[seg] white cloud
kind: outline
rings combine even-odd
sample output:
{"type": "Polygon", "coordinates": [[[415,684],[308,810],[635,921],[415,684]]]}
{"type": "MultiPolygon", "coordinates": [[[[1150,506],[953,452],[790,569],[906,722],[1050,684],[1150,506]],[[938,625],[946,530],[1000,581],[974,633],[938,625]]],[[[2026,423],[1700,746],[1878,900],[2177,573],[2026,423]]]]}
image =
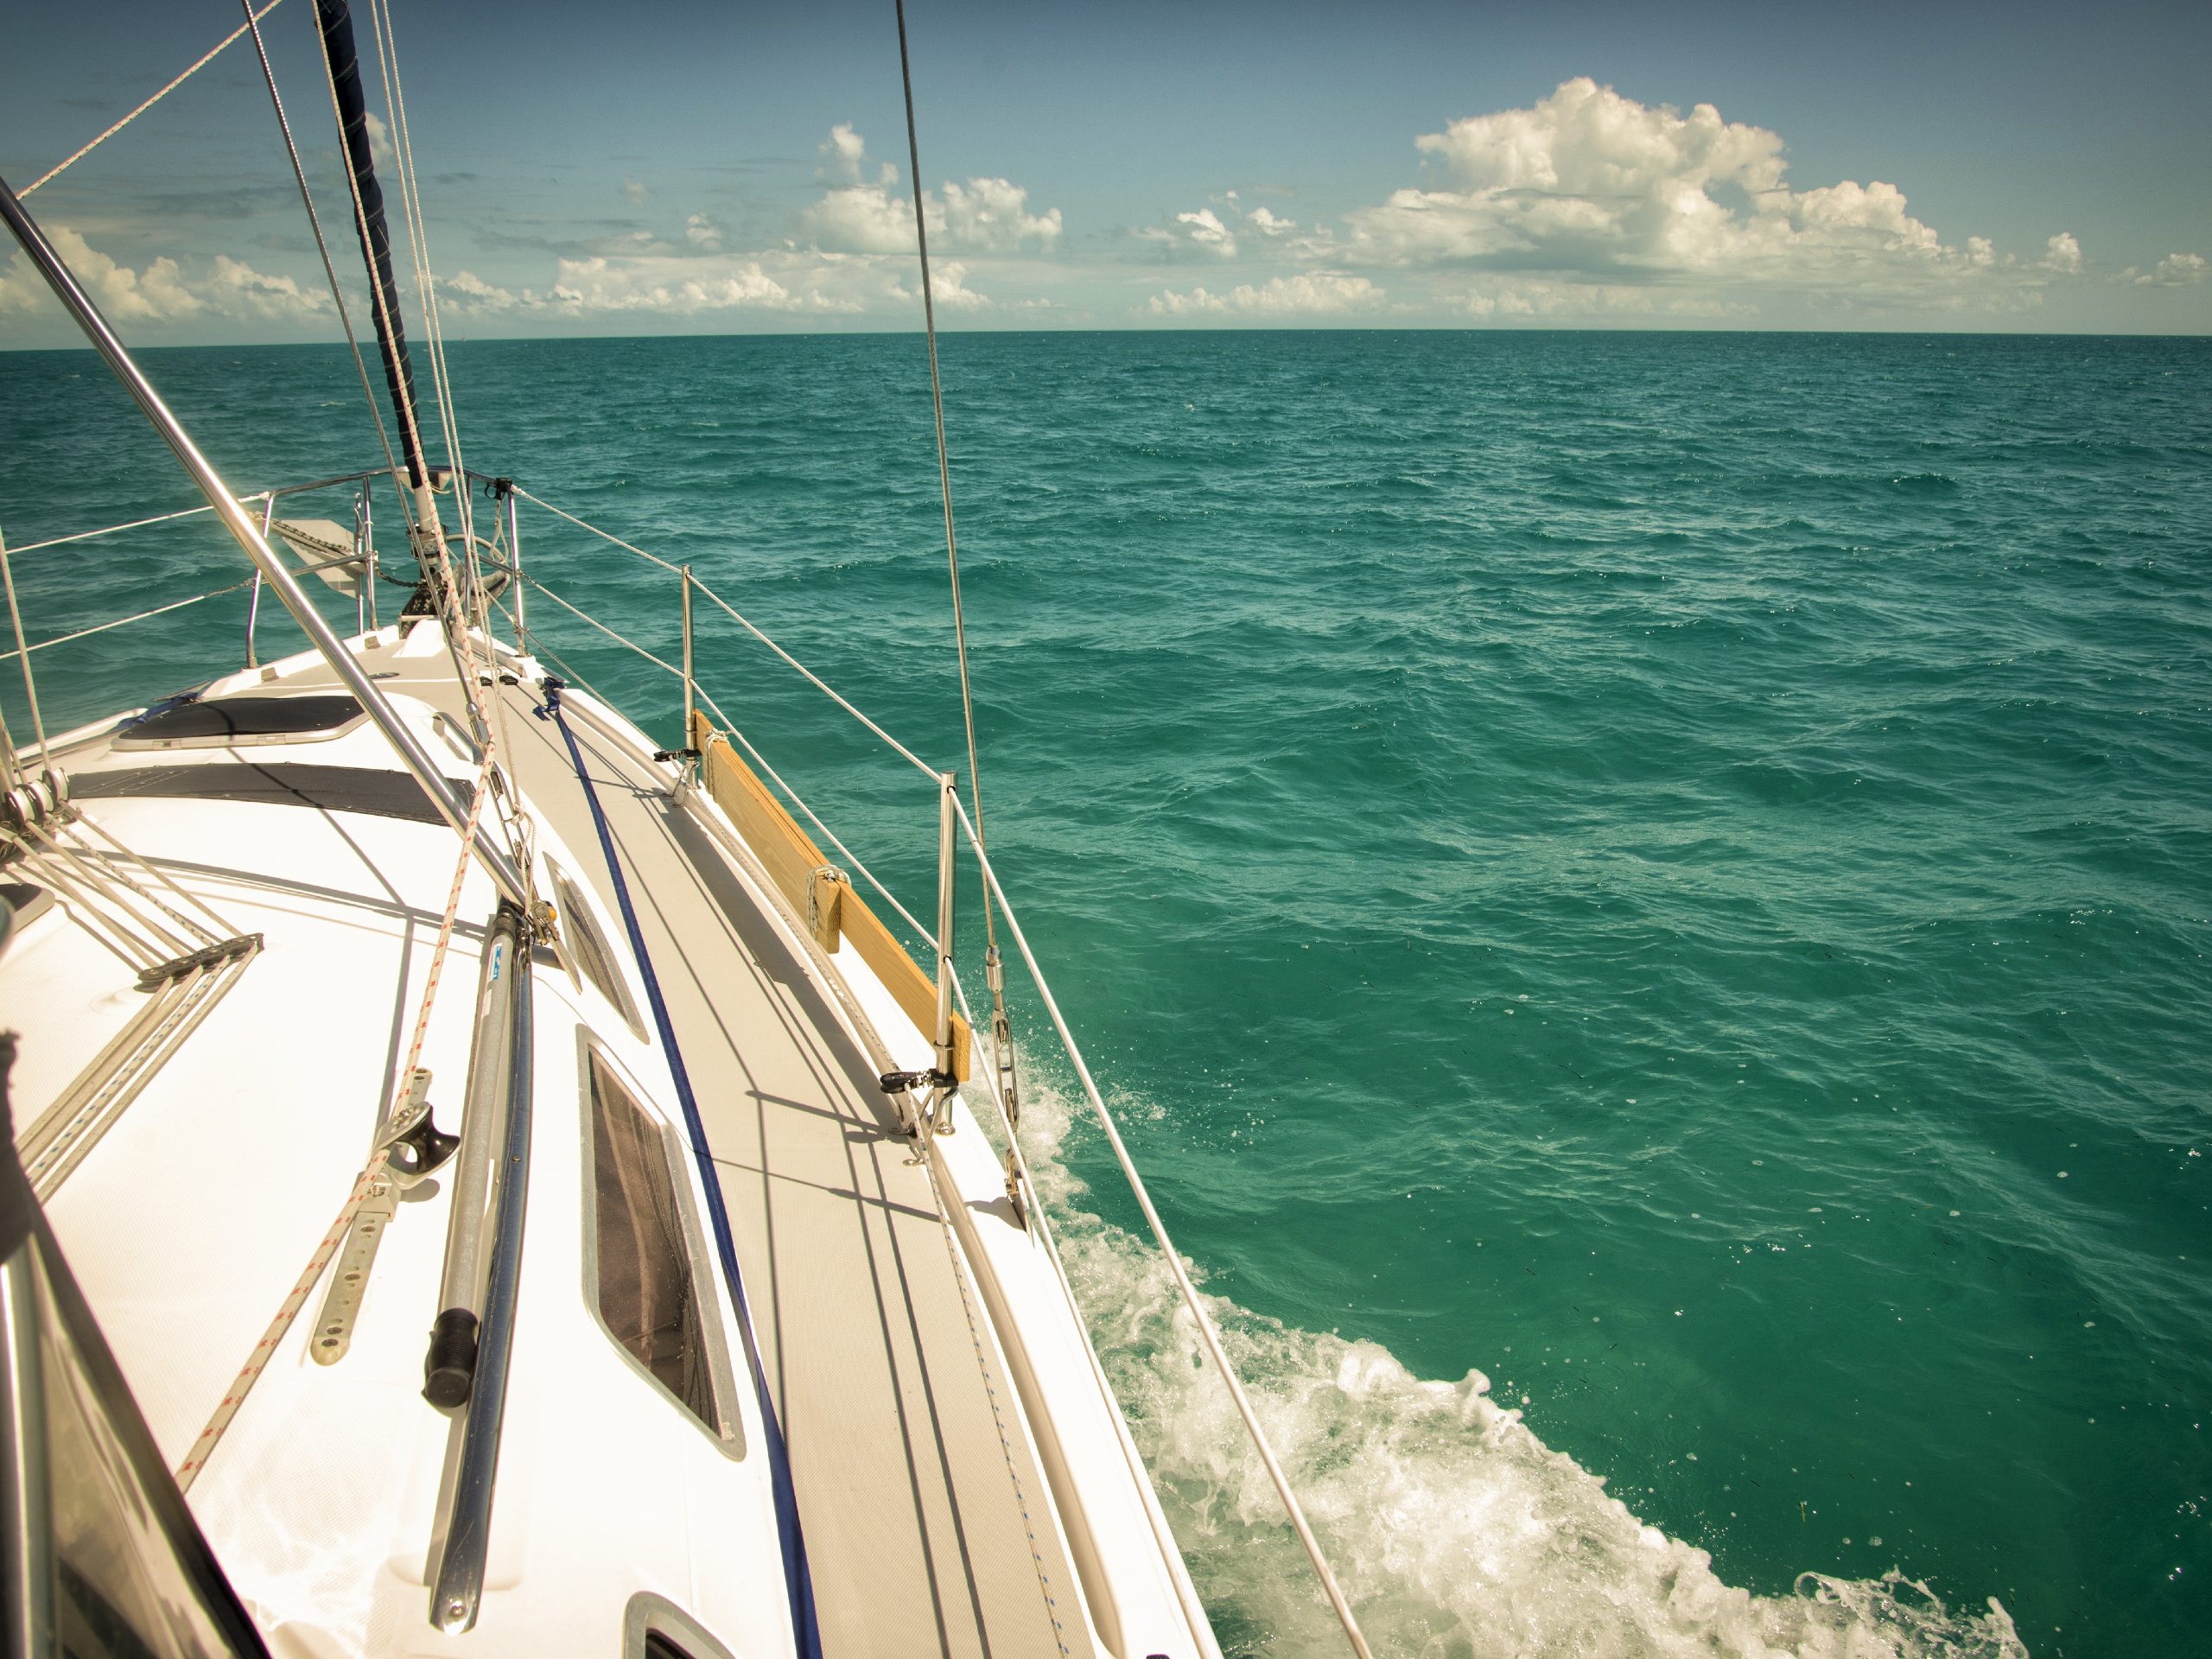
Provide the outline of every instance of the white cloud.
{"type": "Polygon", "coordinates": [[[1329,252],[1332,261],[1390,266],[1451,266],[1560,274],[1628,283],[1696,282],[1872,291],[1910,290],[1999,274],[2014,289],[2079,273],[2084,262],[2077,242],[2062,232],[2033,265],[1999,254],[1981,238],[1956,248],[1910,213],[1904,194],[1892,183],[1847,181],[1798,191],[1788,186],[1782,137],[1768,129],[1725,121],[1709,103],[1683,116],[1669,106],[1646,106],[1586,77],[1569,80],[1531,107],[1459,119],[1415,144],[1446,175],[1438,188],[1407,188],[1351,215],[1351,242],[1329,252]]]}
{"type": "MultiPolygon", "coordinates": [[[[1031,244],[1048,251],[1063,234],[1063,218],[1058,207],[1039,214],[1028,212],[1027,190],[1001,177],[972,177],[964,185],[947,181],[941,191],[925,194],[927,227],[934,244],[949,251],[1011,254],[1031,244]]],[[[830,189],[801,216],[804,233],[820,249],[859,253],[906,253],[916,246],[912,200],[890,194],[894,173],[887,165],[875,182],[852,182],[830,189]]],[[[822,148],[843,175],[858,179],[865,161],[864,143],[848,124],[839,124],[822,148]]]]}
{"type": "Polygon", "coordinates": [[[833,188],[804,212],[801,220],[803,232],[818,247],[857,252],[886,253],[912,250],[916,243],[912,204],[906,197],[893,198],[881,185],[864,184],[833,188]]]}
{"type": "Polygon", "coordinates": [[[1298,228],[1296,222],[1279,216],[1263,205],[1251,210],[1247,215],[1248,224],[1262,234],[1273,238],[1295,232],[1298,228]]]}
{"type": "MultiPolygon", "coordinates": [[[[303,321],[328,314],[331,302],[320,286],[308,287],[289,276],[265,274],[240,261],[219,254],[203,275],[194,276],[176,259],[162,255],[136,270],[89,245],[78,232],[57,225],[48,232],[56,250],[110,322],[120,327],[167,323],[212,315],[245,321],[303,321]]],[[[20,251],[0,277],[0,313],[33,311],[51,300],[48,289],[20,251]]]]}
{"type": "Polygon", "coordinates": [[[1262,285],[1241,284],[1224,294],[1215,294],[1201,285],[1184,294],[1168,289],[1152,296],[1146,308],[1151,315],[1167,317],[1225,315],[1274,319],[1334,315],[1375,308],[1385,298],[1385,291],[1366,276],[1338,272],[1318,271],[1274,277],[1262,285]]]}
{"type": "Polygon", "coordinates": [[[366,127],[371,146],[372,161],[380,168],[389,167],[394,160],[387,127],[385,122],[374,113],[365,111],[366,127]]]}
{"type": "MultiPolygon", "coordinates": [[[[851,183],[861,182],[861,168],[865,156],[865,143],[849,122],[835,124],[829,137],[817,148],[823,159],[817,175],[818,179],[851,183]]],[[[874,182],[887,186],[895,179],[895,170],[886,163],[874,182]]]]}
{"type": "Polygon", "coordinates": [[[1140,240],[1155,243],[1171,253],[1192,251],[1234,258],[1239,249],[1235,233],[1211,207],[1177,213],[1170,225],[1141,227],[1133,232],[1140,240]]]}
{"type": "Polygon", "coordinates": [[[633,207],[642,207],[654,194],[651,188],[636,178],[626,177],[621,187],[623,194],[633,207]]]}
{"type": "Polygon", "coordinates": [[[290,276],[265,274],[229,257],[218,255],[212,273],[200,287],[212,308],[228,316],[264,320],[298,321],[317,316],[332,310],[328,295],[319,287],[304,287],[290,276]]]}
{"type": "MultiPolygon", "coordinates": [[[[899,274],[909,263],[885,256],[821,254],[788,248],[749,254],[706,254],[659,251],[560,259],[549,288],[510,290],[463,270],[441,283],[441,301],[448,311],[461,315],[508,315],[550,321],[622,316],[695,319],[721,314],[845,315],[919,306],[918,291],[902,287],[899,274]]],[[[967,287],[968,266],[955,259],[935,267],[936,297],[940,311],[972,312],[993,303],[989,297],[967,287]]]]}
{"type": "Polygon", "coordinates": [[[516,295],[505,289],[488,283],[465,268],[440,281],[437,289],[441,310],[463,315],[494,314],[514,309],[519,302],[516,295]]]}
{"type": "Polygon", "coordinates": [[[949,245],[979,251],[1013,252],[1031,241],[1049,251],[1064,230],[1061,212],[1055,207],[1039,216],[1027,212],[1027,191],[1002,178],[971,178],[965,187],[949,181],[943,186],[941,207],[934,197],[927,197],[931,234],[938,234],[941,224],[949,245]]]}
{"type": "Polygon", "coordinates": [[[2122,277],[2139,286],[2187,286],[2203,283],[2212,273],[2212,268],[2203,256],[2189,252],[2170,253],[2148,272],[2132,268],[2122,273],[2122,277]]]}
{"type": "Polygon", "coordinates": [[[773,309],[791,308],[791,290],[765,271],[758,260],[707,261],[654,256],[616,261],[597,255],[587,259],[562,259],[557,263],[555,285],[544,302],[560,310],[597,313],[643,312],[689,315],[749,307],[773,309]]]}
{"type": "Polygon", "coordinates": [[[688,215],[684,238],[690,245],[704,251],[717,251],[722,245],[723,231],[708,214],[696,213],[688,215]]]}
{"type": "Polygon", "coordinates": [[[1450,301],[1455,309],[1484,321],[1520,321],[1674,317],[1749,320],[1759,315],[1757,306],[1745,301],[1726,301],[1713,296],[1630,284],[1574,283],[1531,277],[1503,276],[1479,282],[1450,301]]]}
{"type": "MultiPolygon", "coordinates": [[[[990,297],[964,287],[968,267],[957,261],[932,266],[931,289],[935,305],[941,309],[973,312],[993,304],[990,297]]],[[[896,283],[887,291],[892,298],[920,304],[919,283],[912,290],[896,283]]]]}

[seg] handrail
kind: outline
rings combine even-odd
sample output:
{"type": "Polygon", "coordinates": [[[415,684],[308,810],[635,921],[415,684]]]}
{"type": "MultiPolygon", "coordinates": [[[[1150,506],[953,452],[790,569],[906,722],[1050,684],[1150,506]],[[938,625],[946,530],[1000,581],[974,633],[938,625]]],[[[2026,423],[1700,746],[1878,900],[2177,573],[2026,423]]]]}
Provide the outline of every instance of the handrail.
{"type": "MultiPolygon", "coordinates": [[[[502,941],[511,949],[504,1137],[499,1156],[491,1252],[483,1294],[483,1314],[435,1585],[429,1605],[430,1623],[449,1636],[468,1630],[476,1622],[488,1560],[491,1517],[512,1351],[531,1156],[534,1077],[532,982],[530,926],[513,909],[503,905],[486,960],[502,941]]],[[[489,1109],[491,1100],[471,1100],[472,1110],[489,1109]]]]}
{"type": "MultiPolygon", "coordinates": [[[[289,570],[259,535],[234,496],[143,374],[76,278],[7,186],[0,180],[0,212],[22,251],[192,478],[246,556],[268,582],[331,670],[370,715],[401,762],[451,828],[461,834],[469,810],[414,734],[330,628],[289,570]]],[[[485,837],[469,837],[471,850],[501,892],[519,904],[528,902],[528,882],[508,852],[485,837]]]]}
{"type": "Polygon", "coordinates": [[[723,734],[741,744],[760,771],[798,807],[821,834],[893,908],[919,939],[927,942],[931,932],[824,822],[763,756],[732,719],[702,689],[697,694],[700,700],[721,724],[723,734]]]}
{"type": "MultiPolygon", "coordinates": [[[[686,567],[661,559],[549,504],[516,486],[513,493],[658,567],[684,577],[687,588],[697,590],[905,760],[926,775],[957,819],[988,888],[988,902],[995,902],[1007,926],[1060,1041],[1157,1244],[1165,1256],[1182,1300],[1192,1315],[1204,1344],[1231,1394],[1233,1403],[1356,1654],[1369,1659],[1370,1649],[1280,1461],[1225,1351],[1217,1328],[1205,1309],[1158,1211],[1014,912],[967,810],[943,773],[931,766],[744,616],[686,567]]],[[[456,1482],[454,1520],[449,1523],[444,1563],[441,1567],[438,1594],[433,1599],[433,1622],[449,1630],[465,1630],[474,1623],[483,1571],[482,1547],[488,1524],[492,1478],[496,1471],[498,1436],[497,1403],[481,1404],[488,1395],[504,1395],[505,1353],[498,1355],[497,1388],[486,1370],[499,1292],[487,1285],[484,1355],[479,1360],[478,1385],[471,1390],[461,1478],[456,1482]],[[491,1412],[491,1419],[479,1433],[480,1409],[491,1412]],[[455,1539],[464,1547],[456,1552],[455,1539]]],[[[939,929],[932,930],[922,924],[832,831],[792,786],[768,764],[739,728],[686,671],[643,647],[563,597],[535,577],[517,571],[517,588],[533,588],[594,629],[686,683],[687,691],[696,690],[697,700],[721,721],[724,733],[741,743],[773,783],[804,814],[921,940],[931,945],[938,959],[940,999],[956,996],[966,1013],[966,995],[947,958],[948,942],[941,909],[939,929]]],[[[34,651],[117,626],[247,586],[244,583],[72,635],[32,645],[34,651]]],[[[276,496],[381,474],[354,474],[345,477],[260,493],[240,499],[273,502],[276,496]]],[[[508,1226],[506,1185],[502,1185],[499,1224],[503,1239],[508,1226]]],[[[524,649],[538,650],[567,670],[558,655],[539,643],[524,642],[524,649]]],[[[527,999],[527,975],[517,975],[518,999],[527,999]]],[[[495,1281],[501,1275],[500,1246],[496,1244],[492,1272],[495,1281]]],[[[512,1318],[512,1262],[504,1293],[510,1301],[505,1314],[512,1318]]],[[[527,1157],[527,1104],[523,1110],[524,1159],[527,1157]]],[[[514,1015],[518,1024],[527,1024],[528,1009],[522,1006],[514,1015]]],[[[158,518],[113,528],[123,530],[164,521],[158,518]]],[[[518,1213],[512,1220],[518,1246],[520,1221],[518,1213]]],[[[57,543],[31,543],[22,552],[57,543]]],[[[105,530],[64,540],[112,533],[105,530]]],[[[527,1057],[519,1061],[519,1069],[526,1075],[527,1057]]],[[[0,661],[8,660],[16,653],[0,653],[0,661]]],[[[947,891],[941,871],[940,897],[947,891]]],[[[570,679],[587,684],[569,669],[570,679]]],[[[510,1100],[510,1121],[518,1109],[510,1100]]],[[[492,559],[494,568],[511,569],[492,559]]],[[[511,1341],[511,1328],[503,1340],[511,1341]]]]}
{"type": "MultiPolygon", "coordinates": [[[[1000,914],[1003,916],[1062,1044],[1198,1331],[1232,1397],[1233,1402],[1354,1652],[1362,1659],[1372,1659],[1370,1647],[1235,1369],[1182,1262],[1013,910],[965,805],[960,802],[949,774],[931,772],[947,815],[956,815],[1000,914]]],[[[867,726],[925,772],[931,769],[732,608],[685,567],[671,564],[565,513],[558,515],[664,569],[676,571],[867,726]]],[[[903,918],[935,947],[938,967],[939,1033],[957,986],[949,961],[950,879],[945,862],[950,852],[940,845],[940,920],[934,937],[892,899],[903,918]]],[[[685,681],[688,694],[692,677],[532,582],[593,626],[685,681]]],[[[788,784],[778,776],[774,781],[817,823],[821,822],[788,784]]],[[[737,728],[703,693],[701,698],[732,733],[737,728]]],[[[869,880],[888,899],[892,896],[870,874],[869,880]]],[[[830,841],[851,856],[833,835],[830,841]]]]}

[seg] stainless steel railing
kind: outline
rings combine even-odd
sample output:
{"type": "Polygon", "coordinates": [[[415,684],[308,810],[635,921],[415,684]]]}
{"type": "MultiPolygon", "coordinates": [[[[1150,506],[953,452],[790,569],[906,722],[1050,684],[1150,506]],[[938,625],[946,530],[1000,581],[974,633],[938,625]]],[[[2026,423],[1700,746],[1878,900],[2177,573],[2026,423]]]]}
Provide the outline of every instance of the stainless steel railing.
{"type": "MultiPolygon", "coordinates": [[[[554,662],[571,681],[610,706],[531,624],[526,597],[531,593],[680,683],[685,721],[684,760],[696,709],[703,708],[770,783],[899,918],[933,969],[938,1006],[930,1037],[938,1071],[950,1072],[952,1009],[974,1026],[974,1012],[953,957],[958,842],[964,839],[986,896],[1005,923],[1058,1042],[1161,1252],[1177,1287],[1328,1598],[1351,1634],[1358,1630],[1344,1596],[1141,1173],[962,800],[955,775],[934,766],[761,629],[686,564],[661,558],[503,480],[470,473],[470,481],[503,486],[497,538],[477,560],[479,568],[509,576],[505,604],[489,600],[481,614],[506,621],[518,651],[554,662]],[[938,802],[937,925],[927,925],[837,836],[700,683],[697,673],[698,599],[728,619],[929,781],[938,802]],[[671,662],[554,589],[542,579],[543,553],[527,572],[521,561],[518,503],[524,501],[677,577],[681,662],[671,662]]],[[[513,1262],[519,1248],[521,1182],[510,1179],[499,1191],[476,1377],[468,1396],[461,1476],[456,1484],[432,1615],[449,1630],[468,1628],[480,1590],[505,1378],[505,1348],[494,1357],[493,1327],[502,1293],[512,1313],[513,1262]],[[508,1255],[499,1241],[512,1224],[515,1249],[508,1255]]],[[[1035,1192],[995,1065],[976,1068],[1020,1181],[1035,1192]]],[[[241,501],[264,503],[266,519],[280,497],[381,475],[371,471],[258,493],[241,501]]],[[[21,553],[168,521],[175,513],[27,545],[21,553]]],[[[29,646],[34,652],[166,612],[172,605],[29,646]]],[[[950,1122],[948,1097],[932,1102],[932,1133],[950,1122]]],[[[523,1003],[512,1018],[527,1023],[525,976],[516,976],[523,1003]]],[[[520,1109],[523,1156],[527,1160],[527,1102],[520,1109]]],[[[184,606],[249,585],[241,583],[184,601],[184,606]]],[[[515,1135],[517,1109],[510,1097],[508,1134],[515,1135]]],[[[1066,1279],[1046,1230],[1056,1271],[1066,1279]]]]}

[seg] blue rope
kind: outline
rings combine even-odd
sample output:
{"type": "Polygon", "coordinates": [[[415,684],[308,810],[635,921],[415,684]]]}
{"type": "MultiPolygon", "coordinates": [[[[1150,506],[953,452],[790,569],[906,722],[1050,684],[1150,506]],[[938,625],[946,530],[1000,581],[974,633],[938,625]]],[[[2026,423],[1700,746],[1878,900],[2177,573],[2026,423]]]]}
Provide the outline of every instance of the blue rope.
{"type": "Polygon", "coordinates": [[[575,736],[563,714],[559,697],[564,682],[549,675],[544,681],[545,702],[534,711],[540,720],[549,719],[560,729],[587,801],[686,1124],[688,1137],[705,1193],[717,1252],[734,1302],[764,1421],[776,1517],[783,1548],[785,1573],[799,1659],[820,1659],[822,1650],[809,1570],[786,1449],[758,1346],[718,1173],[708,1147],[708,1138],[658,981],[652,964],[607,822],[575,736]]]}

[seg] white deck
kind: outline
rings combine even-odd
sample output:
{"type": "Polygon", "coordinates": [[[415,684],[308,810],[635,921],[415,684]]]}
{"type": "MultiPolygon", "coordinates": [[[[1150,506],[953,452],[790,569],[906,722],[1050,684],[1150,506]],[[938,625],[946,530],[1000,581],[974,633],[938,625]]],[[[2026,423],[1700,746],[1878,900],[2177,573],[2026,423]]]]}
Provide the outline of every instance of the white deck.
{"type": "MultiPolygon", "coordinates": [[[[727,823],[618,719],[571,692],[570,715],[610,819],[706,1125],[793,1471],[826,1655],[1199,1655],[1217,1651],[1046,1249],[1012,1217],[990,1149],[965,1108],[930,1178],[874,1082],[876,1045],[902,1065],[926,1064],[926,1044],[849,951],[826,961],[754,878],[727,823]]],[[[538,969],[536,1128],[518,1341],[483,1617],[474,1633],[442,1637],[425,1618],[430,1528],[453,1430],[416,1392],[446,1228],[443,1195],[403,1205],[385,1241],[348,1357],[324,1369],[304,1353],[320,1288],[190,1497],[220,1557],[280,1650],[302,1653],[620,1652],[622,1608],[639,1591],[667,1598],[738,1656],[791,1650],[757,1415],[732,1327],[746,1453],[735,1459],[633,1370],[596,1325],[584,1294],[582,1043],[587,1031],[640,1095],[672,1116],[665,1064],[594,991],[538,969]]],[[[84,809],[268,944],[221,1006],[53,1199],[49,1211],[167,1457],[178,1460],[310,1254],[359,1169],[405,1040],[458,844],[443,826],[309,806],[143,796],[87,799],[84,809]]],[[[20,1129],[130,1013],[130,976],[57,910],[25,931],[0,962],[0,997],[26,1039],[16,1090],[20,1129]]],[[[510,766],[540,826],[540,849],[597,894],[600,930],[628,960],[612,890],[569,755],[528,683],[505,690],[510,766]]],[[[389,628],[361,653],[457,778],[474,770],[447,720],[461,702],[442,643],[427,625],[403,645],[389,628]]],[[[487,882],[473,872],[427,1052],[442,1125],[456,1127],[487,882]]],[[[118,754],[97,740],[67,757],[73,774],[159,766],[395,766],[375,732],[307,745],[118,754]]],[[[301,658],[214,690],[333,690],[323,664],[301,658]]]]}

